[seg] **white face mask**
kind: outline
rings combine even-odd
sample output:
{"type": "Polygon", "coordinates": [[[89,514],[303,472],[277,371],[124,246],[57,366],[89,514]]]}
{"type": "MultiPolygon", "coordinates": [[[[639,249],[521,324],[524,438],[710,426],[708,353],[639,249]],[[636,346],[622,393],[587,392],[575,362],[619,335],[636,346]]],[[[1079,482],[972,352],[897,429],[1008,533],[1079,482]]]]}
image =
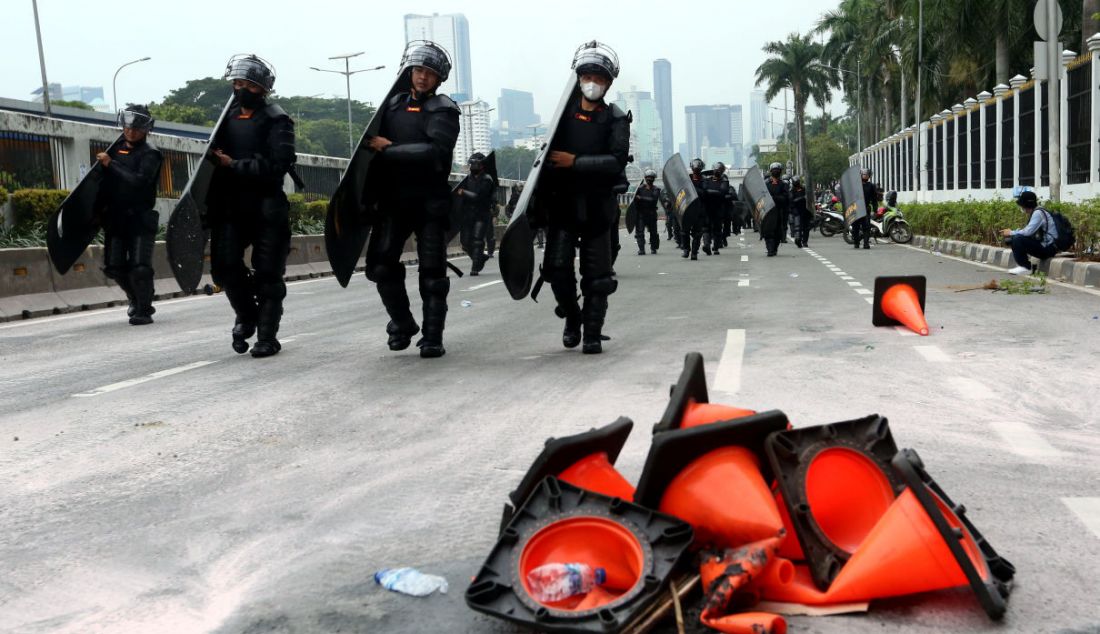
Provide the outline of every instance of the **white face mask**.
{"type": "Polygon", "coordinates": [[[597,101],[603,97],[606,91],[606,89],[601,85],[595,82],[581,82],[579,86],[584,97],[590,101],[597,101]]]}

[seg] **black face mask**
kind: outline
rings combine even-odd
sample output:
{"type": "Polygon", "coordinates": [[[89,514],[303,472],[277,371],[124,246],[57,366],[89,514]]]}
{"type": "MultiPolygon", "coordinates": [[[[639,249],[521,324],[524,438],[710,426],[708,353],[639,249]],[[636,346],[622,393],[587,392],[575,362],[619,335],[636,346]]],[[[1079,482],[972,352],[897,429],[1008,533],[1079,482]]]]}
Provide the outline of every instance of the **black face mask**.
{"type": "Polygon", "coordinates": [[[260,108],[265,104],[265,97],[261,94],[254,93],[244,88],[234,89],[234,93],[238,103],[241,107],[253,110],[260,108]]]}
{"type": "Polygon", "coordinates": [[[775,178],[779,178],[781,175],[781,171],[779,170],[774,170],[770,172],[771,176],[775,178]]]}

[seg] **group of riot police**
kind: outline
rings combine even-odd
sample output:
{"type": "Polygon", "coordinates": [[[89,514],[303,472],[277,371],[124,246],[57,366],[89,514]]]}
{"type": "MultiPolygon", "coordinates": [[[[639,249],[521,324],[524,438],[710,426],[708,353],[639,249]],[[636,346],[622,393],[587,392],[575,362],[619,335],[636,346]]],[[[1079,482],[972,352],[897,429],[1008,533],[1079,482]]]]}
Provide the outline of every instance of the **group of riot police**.
{"type": "MultiPolygon", "coordinates": [[[[449,291],[447,245],[456,234],[472,260],[471,275],[478,275],[493,252],[495,174],[486,171],[486,157],[477,152],[468,159],[469,175],[453,190],[448,183],[459,126],[459,109],[452,99],[436,91],[451,73],[451,62],[445,50],[434,42],[418,41],[407,45],[395,83],[380,104],[331,202],[325,240],[338,278],[345,287],[352,268],[337,271],[337,261],[356,263],[365,251],[365,275],[374,285],[390,320],[385,327],[388,347],[396,352],[408,348],[417,334],[420,357],[441,357],[449,291]],[[422,318],[415,318],[405,284],[406,267],[400,259],[408,238],[415,236],[422,318]]],[[[555,314],[564,320],[561,345],[591,354],[601,353],[609,298],[618,287],[613,266],[618,230],[618,195],[625,190],[631,116],[604,99],[619,70],[618,58],[608,46],[595,41],[581,45],[574,54],[571,81],[558,112],[545,158],[525,183],[529,196],[514,190],[506,208],[510,223],[500,248],[502,278],[514,299],[536,294],[548,282],[556,302],[555,314]],[[532,235],[545,235],[545,253],[532,291],[532,235]],[[508,239],[513,228],[522,239],[508,239]]],[[[207,160],[212,164],[208,187],[202,188],[203,229],[209,232],[211,274],[235,313],[230,342],[234,351],[262,358],[280,352],[278,333],[286,290],[284,278],[290,241],[289,207],[282,183],[296,163],[294,123],[269,97],[275,85],[275,68],[256,55],[237,55],[229,61],[224,75],[234,92],[211,138],[207,160]]],[[[146,138],[155,123],[146,107],[129,106],[119,114],[124,138],[96,158],[102,164],[106,238],[106,272],[129,296],[131,324],[152,323],[152,253],[158,218],[153,208],[162,160],[160,153],[146,138]]],[[[704,211],[686,219],[672,212],[673,200],[655,184],[657,173],[649,169],[634,194],[638,254],[653,254],[659,250],[658,205],[665,208],[667,238],[675,242],[682,257],[697,260],[699,251],[716,256],[741,229],[743,218],[722,162],[705,172],[701,159],[690,164],[690,179],[704,211]]],[[[769,213],[758,228],[770,256],[775,256],[790,223],[797,246],[806,247],[811,217],[799,178],[788,185],[775,162],[765,183],[779,213],[769,213]]]]}

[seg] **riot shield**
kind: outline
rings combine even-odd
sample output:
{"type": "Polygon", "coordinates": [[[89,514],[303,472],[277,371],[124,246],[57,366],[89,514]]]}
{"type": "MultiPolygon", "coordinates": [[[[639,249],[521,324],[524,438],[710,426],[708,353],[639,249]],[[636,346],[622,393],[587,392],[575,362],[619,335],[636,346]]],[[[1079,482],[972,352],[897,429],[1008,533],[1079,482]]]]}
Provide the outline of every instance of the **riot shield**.
{"type": "Polygon", "coordinates": [[[743,184],[747,195],[747,201],[750,205],[756,227],[763,227],[763,221],[775,207],[775,203],[768,190],[760,170],[751,167],[745,176],[743,184]]]}
{"type": "MultiPolygon", "coordinates": [[[[450,244],[454,237],[460,233],[463,228],[463,223],[471,219],[463,217],[463,201],[457,194],[457,190],[465,188],[469,176],[468,175],[452,189],[452,204],[449,219],[449,227],[445,237],[445,244],[450,244]]],[[[491,176],[495,187],[499,185],[498,172],[495,157],[495,151],[491,151],[483,162],[485,172],[491,176]]],[[[491,214],[494,219],[496,214],[491,214]]],[[[490,227],[491,232],[494,227],[490,227]]]]}
{"type": "Polygon", "coordinates": [[[194,291],[201,280],[207,234],[203,226],[207,213],[207,197],[217,164],[216,159],[213,155],[214,142],[235,100],[230,97],[211,133],[208,143],[177,204],[169,217],[166,235],[166,253],[173,275],[182,291],[189,293],[194,291]]]}
{"type": "Polygon", "coordinates": [[[704,214],[703,204],[696,191],[688,170],[677,152],[665,164],[662,171],[662,179],[665,185],[674,210],[680,221],[681,226],[691,226],[704,214]]]}
{"type": "MultiPolygon", "coordinates": [[[[64,276],[83,253],[100,229],[103,202],[99,200],[100,185],[104,176],[103,167],[97,160],[77,185],[50,217],[47,223],[47,247],[50,258],[58,272],[64,276]]],[[[111,144],[106,151],[111,153],[125,139],[121,136],[111,144]]]]}
{"type": "Polygon", "coordinates": [[[638,212],[636,202],[632,201],[627,208],[625,216],[625,227],[629,234],[633,234],[638,223],[638,212]]]}
{"type": "Polygon", "coordinates": [[[840,183],[841,197],[844,210],[844,215],[846,228],[867,215],[867,211],[863,191],[860,166],[855,165],[848,168],[842,175],[840,183]]]}
{"type": "Polygon", "coordinates": [[[347,286],[366,245],[371,229],[376,202],[367,187],[371,164],[375,153],[368,145],[371,138],[379,134],[382,122],[382,110],[394,95],[410,88],[409,72],[400,72],[368,124],[342,177],[329,203],[325,231],[325,241],[327,256],[335,276],[343,288],[347,286]]]}
{"type": "Polygon", "coordinates": [[[549,151],[550,145],[559,126],[563,113],[571,99],[579,98],[576,76],[571,72],[546,134],[546,140],[541,147],[526,180],[525,186],[515,207],[515,211],[500,241],[498,253],[499,266],[504,283],[513,299],[521,300],[531,292],[534,275],[534,261],[533,232],[528,214],[534,207],[534,201],[549,151]]]}

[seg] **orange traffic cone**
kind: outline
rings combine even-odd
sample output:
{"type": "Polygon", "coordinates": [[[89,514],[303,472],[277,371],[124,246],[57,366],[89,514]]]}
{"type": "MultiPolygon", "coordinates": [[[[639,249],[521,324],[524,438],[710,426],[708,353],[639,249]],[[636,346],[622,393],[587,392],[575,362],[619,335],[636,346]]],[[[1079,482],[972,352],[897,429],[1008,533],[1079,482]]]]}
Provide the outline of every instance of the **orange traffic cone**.
{"type": "Polygon", "coordinates": [[[672,514],[692,524],[696,531],[696,544],[700,546],[734,547],[776,535],[783,526],[774,495],[767,484],[772,478],[770,467],[763,462],[763,446],[770,433],[787,429],[788,421],[783,412],[771,411],[748,417],[691,428],[673,430],[655,435],[633,501],[643,506],[672,514]]]}
{"type": "Polygon", "coordinates": [[[662,418],[653,428],[654,434],[682,428],[687,428],[754,415],[756,411],[709,403],[702,355],[696,352],[685,355],[684,368],[677,382],[670,390],[670,399],[662,418]]]}
{"type": "Polygon", "coordinates": [[[744,593],[751,584],[763,578],[773,579],[776,584],[793,576],[793,567],[788,560],[776,560],[776,552],[784,535],[780,534],[736,549],[727,549],[719,553],[705,553],[700,566],[700,576],[706,597],[700,619],[703,624],[718,631],[736,634],[770,632],[782,633],[786,631],[786,621],[777,615],[761,613],[743,613],[725,614],[731,609],[735,596],[744,597],[747,593],[752,599],[749,605],[756,603],[755,592],[744,593]]]}
{"type": "Polygon", "coordinates": [[[875,281],[873,312],[872,322],[876,326],[884,326],[903,325],[924,337],[930,333],[924,316],[926,287],[926,278],[922,276],[909,276],[907,277],[878,277],[875,281]]]}
{"type": "Polygon", "coordinates": [[[781,615],[757,612],[747,612],[706,619],[702,622],[707,626],[725,634],[784,634],[788,631],[785,619],[781,615]]]}
{"type": "Polygon", "coordinates": [[[509,496],[510,502],[505,505],[500,530],[504,530],[515,511],[547,476],[555,476],[576,486],[598,493],[627,500],[633,499],[634,488],[613,466],[634,425],[630,419],[623,417],[604,427],[568,437],[548,439],[541,453],[533,462],[517,487],[509,496]]]}

